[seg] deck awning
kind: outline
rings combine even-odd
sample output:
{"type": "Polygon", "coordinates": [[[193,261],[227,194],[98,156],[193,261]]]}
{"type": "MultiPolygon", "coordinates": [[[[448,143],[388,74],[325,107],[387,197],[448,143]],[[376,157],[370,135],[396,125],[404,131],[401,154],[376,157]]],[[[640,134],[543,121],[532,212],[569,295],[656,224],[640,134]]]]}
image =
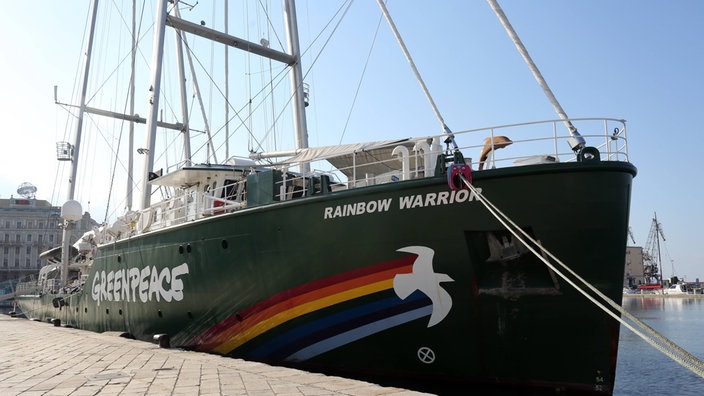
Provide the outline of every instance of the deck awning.
{"type": "MultiPolygon", "coordinates": [[[[326,160],[348,177],[352,177],[355,167],[357,178],[367,173],[377,175],[401,169],[402,163],[400,159],[392,154],[394,148],[401,145],[406,147],[411,151],[416,143],[409,139],[383,141],[308,148],[298,150],[297,154],[276,164],[280,165],[293,164],[322,160],[326,160]]],[[[410,155],[410,167],[415,169],[415,157],[410,155]]]]}
{"type": "MultiPolygon", "coordinates": [[[[40,259],[44,259],[48,260],[52,264],[60,263],[62,259],[62,246],[59,246],[46,251],[45,251],[40,254],[40,259]]],[[[69,253],[69,257],[70,259],[78,255],[78,250],[75,246],[70,246],[69,253]]]]}

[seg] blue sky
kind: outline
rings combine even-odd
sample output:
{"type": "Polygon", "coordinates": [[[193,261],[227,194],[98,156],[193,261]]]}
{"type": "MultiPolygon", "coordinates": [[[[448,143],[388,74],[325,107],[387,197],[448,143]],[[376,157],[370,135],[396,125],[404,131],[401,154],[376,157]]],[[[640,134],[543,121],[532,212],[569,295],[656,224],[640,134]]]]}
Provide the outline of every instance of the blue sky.
{"type": "MultiPolygon", "coordinates": [[[[622,118],[628,120],[629,158],[639,169],[632,195],[631,225],[637,245],[645,245],[653,215],[656,211],[667,236],[664,275],[671,276],[673,263],[676,275],[704,279],[704,251],[699,249],[704,221],[701,150],[699,140],[703,132],[704,96],[704,1],[657,1],[528,1],[508,0],[500,3],[569,116],[622,118]]],[[[4,2],[0,20],[0,116],[3,121],[3,152],[0,175],[0,197],[8,198],[22,182],[33,182],[38,188],[38,197],[60,205],[66,193],[56,179],[55,141],[67,139],[67,112],[53,103],[53,85],[59,85],[59,98],[68,99],[75,85],[88,2],[34,2],[4,2]]],[[[488,5],[483,1],[460,1],[431,2],[391,0],[388,7],[448,125],[456,130],[555,118],[555,114],[488,5]]],[[[308,110],[311,145],[337,143],[344,132],[343,142],[436,134],[439,126],[386,25],[382,24],[349,125],[344,127],[380,14],[374,1],[356,1],[308,78],[314,103],[308,110]]],[[[300,26],[302,41],[309,40],[338,5],[328,0],[299,1],[298,13],[303,21],[300,26]]],[[[85,209],[105,211],[97,192],[81,198],[85,209]]],[[[97,164],[89,177],[98,185],[104,171],[97,164]]],[[[304,63],[314,61],[309,54],[304,63]]]]}

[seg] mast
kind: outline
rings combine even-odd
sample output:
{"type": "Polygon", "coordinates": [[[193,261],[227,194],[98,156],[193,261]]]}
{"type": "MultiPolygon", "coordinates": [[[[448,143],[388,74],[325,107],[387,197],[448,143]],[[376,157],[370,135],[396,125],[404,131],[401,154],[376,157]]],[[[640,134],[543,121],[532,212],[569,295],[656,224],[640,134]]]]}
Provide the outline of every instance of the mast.
{"type": "MultiPolygon", "coordinates": [[[[185,68],[183,62],[183,43],[185,40],[185,32],[178,29],[173,29],[175,30],[177,45],[177,56],[179,83],[181,95],[182,116],[184,120],[183,136],[184,140],[184,154],[186,163],[191,164],[190,131],[188,125],[188,106],[186,93],[185,76],[185,68]]],[[[208,137],[208,158],[210,158],[211,149],[214,162],[217,163],[217,158],[212,140],[208,119],[196,76],[191,53],[186,53],[193,82],[196,97],[198,101],[203,119],[205,130],[208,137]]],[[[173,16],[180,19],[181,17],[178,7],[174,7],[173,16]]],[[[176,0],[175,6],[179,2],[176,0]]]]}
{"type": "MultiPolygon", "coordinates": [[[[149,110],[147,118],[147,148],[142,179],[142,199],[141,208],[146,210],[151,204],[151,186],[149,182],[149,174],[153,171],[156,131],[158,124],[158,114],[165,30],[167,24],[182,33],[187,32],[275,60],[285,63],[291,67],[290,77],[293,94],[293,103],[296,137],[296,147],[301,148],[308,148],[308,142],[303,89],[303,80],[300,62],[300,49],[298,39],[295,6],[292,0],[285,0],[285,16],[287,32],[289,54],[273,50],[260,45],[243,40],[181,19],[175,7],[175,15],[167,16],[167,0],[160,0],[157,6],[152,56],[152,71],[149,98],[149,110]]],[[[310,172],[310,164],[301,164],[300,170],[303,174],[310,172]]],[[[194,84],[198,98],[200,98],[197,82],[194,78],[194,84]]],[[[209,128],[206,120],[206,127],[210,144],[212,144],[209,128]]],[[[187,54],[190,67],[193,69],[191,57],[187,54]]],[[[201,110],[204,114],[205,110],[201,102],[201,110]]]]}
{"type": "Polygon", "coordinates": [[[163,52],[166,23],[167,0],[160,0],[157,5],[153,46],[151,83],[149,91],[149,112],[147,118],[147,152],[145,156],[142,183],[142,203],[141,208],[145,209],[149,207],[151,203],[151,184],[149,184],[149,174],[152,170],[154,162],[154,154],[156,135],[159,104],[163,52]]]}
{"type": "MultiPolygon", "coordinates": [[[[204,128],[207,136],[208,146],[207,144],[208,149],[207,158],[210,159],[210,152],[212,152],[213,161],[218,164],[217,155],[213,143],[212,136],[204,103],[202,97],[198,82],[196,75],[192,57],[190,52],[187,52],[186,54],[193,80],[193,85],[195,93],[195,96],[198,101],[202,116],[204,124],[204,128]]],[[[176,9],[176,14],[180,17],[180,13],[176,9]]],[[[185,34],[182,31],[181,34],[185,34]]]]}
{"type": "MultiPolygon", "coordinates": [[[[95,28],[95,24],[97,15],[98,0],[94,0],[92,6],[92,12],[87,47],[85,53],[84,71],[80,97],[80,105],[77,122],[73,153],[71,164],[71,176],[68,183],[67,201],[73,201],[74,199],[78,162],[81,140],[83,120],[85,111],[88,80],[95,28]]],[[[66,220],[62,233],[61,287],[65,287],[67,283],[69,255],[70,236],[72,227],[70,221],[66,220]]]]}
{"type": "MultiPolygon", "coordinates": [[[[68,181],[68,192],[66,196],[66,201],[73,201],[74,195],[76,191],[76,175],[78,172],[78,156],[81,146],[81,135],[83,131],[83,117],[85,113],[86,105],[86,93],[88,90],[88,76],[90,69],[90,60],[93,49],[93,38],[95,35],[95,23],[98,13],[98,0],[93,0],[93,11],[90,21],[90,29],[88,35],[88,42],[85,54],[86,59],[83,68],[83,80],[81,90],[81,100],[80,107],[78,111],[78,121],[76,125],[76,133],[75,140],[73,144],[73,155],[71,159],[71,177],[68,181]]],[[[64,228],[61,237],[61,287],[66,287],[66,283],[68,278],[69,247],[71,243],[71,230],[73,227],[70,220],[65,219],[64,228]]]]}
{"type": "MultiPolygon", "coordinates": [[[[224,62],[225,84],[225,120],[230,120],[229,112],[230,108],[229,97],[229,46],[225,45],[224,48],[224,62]]],[[[230,158],[229,127],[230,123],[226,121],[225,126],[225,158],[226,162],[230,158]]],[[[229,18],[228,1],[224,1],[224,31],[225,35],[229,35],[229,18]]]]}
{"type": "MultiPolygon", "coordinates": [[[[291,64],[290,83],[293,96],[292,100],[292,104],[296,145],[296,149],[301,149],[308,148],[308,137],[303,88],[303,82],[297,21],[295,5],[294,0],[285,0],[285,16],[284,16],[288,42],[288,51],[295,61],[291,64]]],[[[300,163],[300,172],[305,174],[310,172],[310,163],[300,163]]]]}
{"type": "MultiPolygon", "coordinates": [[[[133,0],[132,5],[132,24],[131,28],[132,36],[131,66],[130,89],[130,107],[129,114],[134,115],[135,97],[135,74],[136,52],[136,0],[133,0]]],[[[133,203],[133,191],[134,159],[134,122],[129,122],[128,153],[128,166],[127,189],[127,207],[128,211],[131,211],[133,203]]]]}
{"type": "MultiPolygon", "coordinates": [[[[183,33],[174,29],[177,60],[178,83],[180,88],[180,96],[183,125],[182,133],[183,135],[183,153],[186,164],[191,164],[190,130],[189,124],[188,107],[186,92],[186,82],[184,66],[183,51],[183,42],[184,40],[183,33]]],[[[178,5],[176,1],[174,9],[174,12],[177,17],[181,17],[178,11],[178,5]]]]}
{"type": "Polygon", "coordinates": [[[80,104],[77,122],[73,153],[71,176],[69,180],[69,188],[67,196],[67,200],[74,200],[77,171],[78,166],[77,162],[79,155],[81,140],[83,120],[86,109],[86,101],[88,80],[91,58],[95,27],[97,15],[98,0],[94,0],[89,32],[87,47],[85,53],[84,71],[81,89],[80,100],[80,104]]]}

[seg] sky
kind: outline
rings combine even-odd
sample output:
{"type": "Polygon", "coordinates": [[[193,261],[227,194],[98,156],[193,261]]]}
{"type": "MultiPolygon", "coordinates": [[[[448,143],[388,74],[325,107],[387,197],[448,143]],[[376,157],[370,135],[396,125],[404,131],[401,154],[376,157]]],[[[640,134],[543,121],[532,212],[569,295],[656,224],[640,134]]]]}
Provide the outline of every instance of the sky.
{"type": "MultiPolygon", "coordinates": [[[[703,134],[704,89],[704,2],[695,0],[621,0],[526,1],[506,0],[500,4],[569,117],[608,117],[628,120],[629,157],[639,170],[633,186],[630,224],[636,245],[645,246],[655,212],[664,230],[663,271],[665,277],[675,274],[688,280],[704,279],[704,250],[699,249],[704,221],[704,182],[700,138],[703,134]]],[[[0,117],[3,121],[0,178],[0,197],[9,198],[23,181],[37,186],[37,197],[59,205],[66,199],[66,169],[55,161],[55,142],[70,139],[74,122],[65,107],[54,105],[54,88],[57,84],[59,101],[68,101],[75,96],[88,2],[24,1],[1,1],[0,24],[0,117]]],[[[448,126],[457,130],[557,118],[551,107],[486,2],[460,0],[432,2],[390,0],[388,6],[448,126]]],[[[315,66],[305,79],[311,86],[311,106],[307,111],[311,146],[434,134],[440,127],[385,23],[380,26],[372,54],[368,59],[380,13],[375,1],[355,1],[319,59],[313,56],[323,44],[319,40],[303,61],[315,66]],[[364,84],[358,84],[365,66],[364,84]]],[[[112,215],[98,189],[110,179],[111,167],[102,164],[104,156],[91,154],[81,183],[91,187],[77,199],[99,220],[112,215]]],[[[298,9],[302,42],[310,40],[337,9],[339,2],[312,0],[299,2],[298,9]]],[[[214,15],[206,1],[201,4],[204,21],[214,15]]],[[[111,145],[111,138],[94,134],[88,138],[98,141],[111,145]]],[[[106,37],[117,40],[119,34],[108,31],[106,37]]],[[[201,11],[183,10],[186,18],[201,11]]],[[[279,38],[268,36],[275,47],[279,38]]],[[[144,89],[136,97],[144,101],[144,89]]]]}

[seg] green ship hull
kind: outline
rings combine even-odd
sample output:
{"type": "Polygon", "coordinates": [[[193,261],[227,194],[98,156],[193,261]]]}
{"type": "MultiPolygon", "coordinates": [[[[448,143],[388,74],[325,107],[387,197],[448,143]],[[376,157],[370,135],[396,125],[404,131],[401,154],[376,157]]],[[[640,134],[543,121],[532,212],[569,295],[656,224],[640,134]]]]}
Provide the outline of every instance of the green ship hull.
{"type": "MultiPolygon", "coordinates": [[[[445,177],[427,177],[253,206],[99,245],[83,289],[71,294],[26,295],[17,299],[25,315],[44,320],[59,318],[63,324],[93,331],[119,331],[149,342],[157,334],[167,334],[172,346],[439,393],[474,390],[573,392],[610,394],[613,389],[620,326],[524,248],[468,190],[451,190],[445,177]]],[[[637,170],[626,162],[589,161],[532,165],[474,172],[473,185],[532,237],[608,297],[620,304],[632,180],[637,170]]]]}

